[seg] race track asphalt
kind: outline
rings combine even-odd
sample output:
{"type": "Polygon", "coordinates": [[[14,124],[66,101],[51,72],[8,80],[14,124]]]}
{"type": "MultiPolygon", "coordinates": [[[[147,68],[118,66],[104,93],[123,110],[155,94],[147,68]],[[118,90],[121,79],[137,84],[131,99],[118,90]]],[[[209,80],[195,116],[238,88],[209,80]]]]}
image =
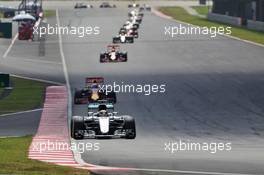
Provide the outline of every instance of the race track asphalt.
{"type": "MultiPolygon", "coordinates": [[[[115,64],[99,64],[99,53],[104,51],[127,17],[128,9],[95,9],[86,10],[60,10],[59,15],[62,26],[100,26],[100,35],[79,38],[71,35],[62,35],[63,47],[72,91],[76,88],[84,87],[84,78],[90,76],[103,76],[109,85],[114,82],[128,84],[166,84],[166,93],[148,95],[133,93],[118,93],[116,109],[120,114],[127,114],[132,116],[136,119],[137,135],[136,140],[89,140],[77,141],[81,143],[100,143],[100,151],[87,151],[82,154],[82,158],[88,163],[107,166],[156,169],[202,171],[228,173],[239,173],[260,174],[264,173],[263,164],[264,155],[263,150],[263,127],[264,119],[263,115],[264,99],[263,91],[264,87],[263,70],[264,62],[263,58],[264,52],[263,48],[221,36],[212,39],[208,36],[184,35],[173,38],[164,35],[164,27],[179,25],[174,21],[161,18],[150,13],[146,13],[139,31],[140,37],[133,44],[121,45],[121,51],[128,51],[128,62],[115,64]],[[169,142],[176,142],[180,140],[194,142],[232,142],[232,151],[221,151],[214,154],[203,151],[182,151],[172,154],[164,150],[164,143],[169,142]]],[[[86,115],[87,110],[85,105],[73,106],[73,115],[86,115]]],[[[138,174],[148,174],[147,172],[138,172],[138,174]]],[[[159,172],[149,174],[166,174],[159,172]]]]}

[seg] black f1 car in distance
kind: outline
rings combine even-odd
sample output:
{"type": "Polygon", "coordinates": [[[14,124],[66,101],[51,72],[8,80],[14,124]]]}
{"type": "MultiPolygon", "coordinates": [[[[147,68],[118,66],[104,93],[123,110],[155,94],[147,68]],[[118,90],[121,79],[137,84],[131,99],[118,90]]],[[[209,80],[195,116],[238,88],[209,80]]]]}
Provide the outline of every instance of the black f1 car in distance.
{"type": "Polygon", "coordinates": [[[92,5],[87,5],[83,3],[75,3],[77,4],[73,7],[76,9],[90,8],[94,8],[93,7],[92,5]]]}
{"type": "Polygon", "coordinates": [[[98,106],[98,112],[96,112],[88,116],[73,116],[72,120],[71,121],[71,135],[74,139],[95,138],[116,138],[135,139],[136,135],[136,128],[135,121],[133,117],[126,115],[117,116],[117,112],[112,112],[107,109],[106,105],[102,104],[98,106]]]}
{"type": "Polygon", "coordinates": [[[138,31],[137,27],[132,27],[131,29],[127,29],[123,27],[121,28],[120,29],[119,34],[124,33],[124,32],[129,36],[131,36],[135,38],[138,38],[139,34],[138,36],[138,31]]]}
{"type": "Polygon", "coordinates": [[[121,52],[119,51],[120,47],[119,45],[108,45],[107,47],[107,51],[100,54],[100,61],[101,63],[110,62],[126,62],[127,60],[127,52],[121,52]]]}
{"type": "Polygon", "coordinates": [[[134,37],[132,36],[127,35],[126,32],[122,32],[124,33],[120,33],[118,36],[114,37],[113,38],[113,43],[133,43],[134,41],[134,37]]]}
{"type": "Polygon", "coordinates": [[[76,90],[74,94],[74,104],[81,104],[94,103],[99,101],[100,100],[105,100],[112,103],[116,103],[116,93],[112,91],[106,94],[106,89],[99,87],[104,83],[104,79],[101,77],[90,77],[86,78],[86,87],[80,90],[76,90]]]}
{"type": "Polygon", "coordinates": [[[147,11],[151,11],[151,7],[148,5],[145,4],[138,9],[141,11],[145,11],[143,10],[147,11]]]}
{"type": "Polygon", "coordinates": [[[98,7],[103,8],[116,8],[116,5],[110,5],[110,3],[108,2],[102,2],[102,4],[98,7]]]}

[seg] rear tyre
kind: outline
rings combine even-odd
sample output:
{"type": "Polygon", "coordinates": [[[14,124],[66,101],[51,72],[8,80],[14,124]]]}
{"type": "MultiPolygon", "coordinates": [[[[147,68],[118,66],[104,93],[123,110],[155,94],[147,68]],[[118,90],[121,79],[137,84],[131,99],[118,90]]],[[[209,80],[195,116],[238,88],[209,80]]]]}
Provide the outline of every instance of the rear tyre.
{"type": "Polygon", "coordinates": [[[80,140],[84,138],[84,124],[83,117],[79,116],[73,116],[72,120],[71,121],[71,134],[72,138],[77,139],[75,140],[80,140]]]}
{"type": "Polygon", "coordinates": [[[125,116],[125,120],[124,129],[126,133],[125,138],[128,139],[135,139],[136,137],[136,130],[135,121],[133,117],[129,116],[125,116]]]}
{"type": "Polygon", "coordinates": [[[100,63],[103,63],[104,61],[105,54],[103,53],[101,53],[100,56],[100,63]]]}

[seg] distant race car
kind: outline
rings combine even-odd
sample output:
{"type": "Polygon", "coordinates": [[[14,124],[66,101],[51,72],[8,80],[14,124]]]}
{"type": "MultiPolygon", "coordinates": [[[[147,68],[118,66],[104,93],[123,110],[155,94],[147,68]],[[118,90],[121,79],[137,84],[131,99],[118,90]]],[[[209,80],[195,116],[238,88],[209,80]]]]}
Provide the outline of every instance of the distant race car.
{"type": "Polygon", "coordinates": [[[128,17],[134,17],[135,16],[142,17],[145,15],[143,13],[138,11],[139,10],[132,10],[132,11],[128,13],[128,17]]]}
{"type": "Polygon", "coordinates": [[[87,78],[86,79],[86,87],[80,90],[76,90],[74,96],[74,104],[81,104],[94,103],[99,101],[100,100],[107,100],[107,101],[112,103],[116,103],[116,95],[113,91],[106,93],[106,89],[99,87],[103,85],[104,81],[105,80],[101,77],[89,77],[87,78]]]}
{"type": "Polygon", "coordinates": [[[133,28],[132,26],[132,28],[127,30],[127,29],[123,27],[121,28],[120,29],[119,34],[125,33],[129,36],[133,37],[134,38],[138,38],[139,34],[138,36],[138,31],[136,27],[133,28]]]}
{"type": "Polygon", "coordinates": [[[138,9],[141,11],[151,11],[151,7],[148,5],[145,4],[138,9]]]}
{"type": "Polygon", "coordinates": [[[98,7],[103,8],[116,8],[116,5],[110,5],[110,3],[108,2],[104,2],[98,7]]]}
{"type": "Polygon", "coordinates": [[[140,6],[139,4],[134,3],[132,4],[128,4],[128,8],[136,8],[140,6]]]}
{"type": "Polygon", "coordinates": [[[138,38],[139,36],[137,28],[131,28],[133,29],[129,29],[127,32],[128,35],[134,37],[134,38],[138,38]]]}
{"type": "Polygon", "coordinates": [[[119,45],[108,45],[107,50],[106,52],[100,54],[100,61],[101,63],[110,62],[126,62],[127,60],[127,52],[121,52],[119,51],[120,47],[119,45]]]}
{"type": "Polygon", "coordinates": [[[114,37],[113,38],[113,43],[133,43],[134,41],[134,37],[126,34],[126,32],[122,33],[121,32],[118,36],[114,37]]]}
{"type": "Polygon", "coordinates": [[[129,20],[130,22],[134,22],[141,23],[143,19],[143,17],[141,16],[133,16],[135,17],[130,17],[129,20]]]}
{"type": "Polygon", "coordinates": [[[136,28],[136,31],[139,27],[141,25],[137,22],[132,22],[128,20],[127,22],[126,20],[126,22],[123,26],[122,28],[125,28],[127,30],[131,29],[135,30],[136,28]]]}
{"type": "Polygon", "coordinates": [[[75,3],[77,4],[73,7],[76,9],[87,8],[93,8],[93,6],[92,5],[88,5],[83,3],[75,3]]]}
{"type": "Polygon", "coordinates": [[[71,134],[72,138],[77,139],[82,139],[89,138],[91,139],[96,138],[94,139],[101,138],[116,138],[135,139],[136,135],[136,129],[135,120],[132,116],[126,115],[117,115],[117,112],[112,112],[114,111],[109,110],[105,104],[99,104],[97,112],[91,112],[90,115],[86,116],[73,116],[71,122],[71,134]]]}

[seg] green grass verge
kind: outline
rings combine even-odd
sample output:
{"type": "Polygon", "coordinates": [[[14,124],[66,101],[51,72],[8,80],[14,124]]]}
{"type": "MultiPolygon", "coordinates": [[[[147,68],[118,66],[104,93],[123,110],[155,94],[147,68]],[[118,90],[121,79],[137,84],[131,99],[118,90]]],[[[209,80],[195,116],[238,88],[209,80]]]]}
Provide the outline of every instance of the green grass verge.
{"type": "Polygon", "coordinates": [[[56,11],[54,10],[44,10],[44,17],[48,18],[51,17],[55,16],[56,15],[56,11]]]}
{"type": "MultiPolygon", "coordinates": [[[[195,25],[205,27],[219,27],[221,26],[226,27],[231,26],[222,23],[214,22],[195,16],[188,14],[183,8],[179,7],[160,7],[159,10],[163,13],[169,16],[171,16],[175,19],[181,21],[195,25]]],[[[231,35],[242,39],[252,41],[257,43],[264,44],[264,33],[262,32],[258,32],[250,30],[243,28],[232,26],[232,33],[231,35]]]]}
{"type": "Polygon", "coordinates": [[[212,8],[209,6],[192,6],[192,8],[196,10],[198,14],[202,15],[206,15],[205,16],[209,13],[209,8],[212,8]]]}
{"type": "Polygon", "coordinates": [[[44,83],[19,78],[11,77],[10,79],[12,83],[13,89],[10,95],[2,99],[0,99],[0,114],[2,114],[16,112],[38,108],[42,106],[43,101],[45,93],[45,89],[49,85],[44,83]]]}
{"type": "Polygon", "coordinates": [[[38,161],[34,160],[27,159],[28,149],[32,139],[29,135],[25,137],[9,138],[1,138],[0,141],[0,174],[4,174],[29,175],[85,175],[90,174],[85,170],[81,170],[73,168],[61,166],[58,166],[38,161]]]}

